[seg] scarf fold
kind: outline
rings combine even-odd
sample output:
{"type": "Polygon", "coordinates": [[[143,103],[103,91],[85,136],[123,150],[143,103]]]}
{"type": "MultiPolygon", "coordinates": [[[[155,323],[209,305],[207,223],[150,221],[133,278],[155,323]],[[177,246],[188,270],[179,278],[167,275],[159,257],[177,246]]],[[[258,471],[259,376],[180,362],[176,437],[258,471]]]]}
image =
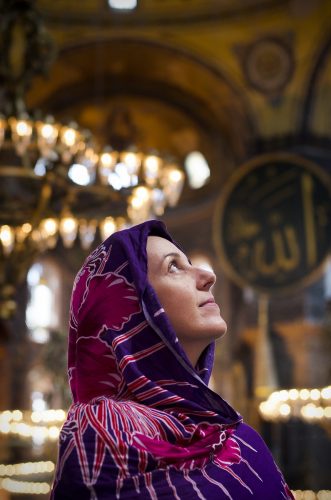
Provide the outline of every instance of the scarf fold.
{"type": "Polygon", "coordinates": [[[68,371],[73,402],[60,435],[60,451],[52,494],[52,499],[162,498],[247,498],[232,495],[231,489],[241,491],[242,495],[249,494],[248,498],[268,498],[251,495],[261,490],[264,480],[248,459],[248,455],[258,454],[260,449],[279,496],[269,498],[292,498],[286,491],[286,486],[261,438],[251,429],[251,437],[246,441],[247,426],[243,425],[241,416],[226,402],[208,387],[214,356],[214,343],[204,350],[196,367],[192,366],[180,344],[154,290],[147,280],[147,264],[146,245],[149,234],[166,238],[180,248],[172,239],[162,222],[149,221],[133,228],[116,233],[106,240],[88,257],[74,282],[71,304],[69,334],[68,371]],[[208,496],[216,493],[220,496],[208,496]]]}

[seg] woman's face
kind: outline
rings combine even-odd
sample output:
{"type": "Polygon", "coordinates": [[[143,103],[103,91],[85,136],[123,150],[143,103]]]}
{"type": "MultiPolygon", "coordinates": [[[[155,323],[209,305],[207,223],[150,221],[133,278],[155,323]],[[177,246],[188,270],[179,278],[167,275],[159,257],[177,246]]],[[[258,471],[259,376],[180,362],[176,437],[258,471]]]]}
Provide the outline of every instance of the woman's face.
{"type": "Polygon", "coordinates": [[[214,273],[191,265],[185,254],[169,241],[163,238],[155,236],[149,236],[147,244],[148,270],[148,279],[155,290],[164,309],[180,341],[194,367],[203,349],[215,339],[223,335],[226,331],[227,326],[220,314],[219,306],[215,303],[211,290],[216,280],[214,273]]]}

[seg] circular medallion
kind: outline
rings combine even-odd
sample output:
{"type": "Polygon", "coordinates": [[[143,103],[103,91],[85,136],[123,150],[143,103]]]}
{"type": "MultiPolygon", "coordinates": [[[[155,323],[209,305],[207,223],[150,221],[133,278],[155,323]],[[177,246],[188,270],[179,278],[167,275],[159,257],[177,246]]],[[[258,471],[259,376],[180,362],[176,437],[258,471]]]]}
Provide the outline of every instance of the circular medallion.
{"type": "Polygon", "coordinates": [[[249,286],[263,293],[269,294],[283,292],[306,284],[312,280],[331,248],[331,178],[323,169],[311,162],[295,155],[275,154],[259,156],[241,167],[233,174],[217,202],[214,217],[213,235],[215,248],[231,278],[241,286],[249,286]]]}
{"type": "Polygon", "coordinates": [[[259,91],[266,94],[273,93],[280,93],[292,76],[294,69],[294,61],[291,49],[281,40],[274,38],[265,38],[254,43],[248,47],[243,63],[243,70],[246,78],[250,85],[259,91]]]}

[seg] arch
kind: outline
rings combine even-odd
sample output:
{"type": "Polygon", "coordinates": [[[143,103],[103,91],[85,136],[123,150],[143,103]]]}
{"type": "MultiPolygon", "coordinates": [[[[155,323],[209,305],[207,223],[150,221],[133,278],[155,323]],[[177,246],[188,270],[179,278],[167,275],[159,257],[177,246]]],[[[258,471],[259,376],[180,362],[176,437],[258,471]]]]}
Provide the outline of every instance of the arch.
{"type": "Polygon", "coordinates": [[[316,96],[316,92],[322,73],[326,66],[328,58],[330,57],[331,41],[331,37],[329,37],[324,43],[319,53],[316,61],[313,68],[310,79],[307,86],[306,96],[304,101],[302,114],[301,118],[301,122],[300,135],[304,137],[310,135],[311,131],[311,124],[313,116],[314,107],[316,96]]]}
{"type": "Polygon", "coordinates": [[[212,168],[213,181],[210,186],[201,192],[201,197],[218,189],[235,166],[246,158],[249,145],[257,129],[250,106],[240,91],[220,68],[206,59],[184,48],[175,46],[168,40],[159,41],[142,38],[126,38],[114,36],[110,39],[101,39],[65,47],[60,51],[58,59],[53,68],[47,86],[43,85],[41,79],[29,94],[28,104],[33,107],[37,106],[48,112],[50,111],[62,118],[71,111],[77,111],[77,107],[101,103],[104,112],[104,103],[110,99],[118,99],[122,96],[139,99],[151,100],[180,113],[211,143],[209,161],[212,168]]]}

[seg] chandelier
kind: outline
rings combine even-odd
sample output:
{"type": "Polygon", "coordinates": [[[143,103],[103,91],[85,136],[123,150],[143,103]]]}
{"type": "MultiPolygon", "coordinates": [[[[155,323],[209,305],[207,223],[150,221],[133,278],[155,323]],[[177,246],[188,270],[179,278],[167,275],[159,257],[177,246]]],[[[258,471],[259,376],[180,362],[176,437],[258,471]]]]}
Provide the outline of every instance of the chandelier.
{"type": "Polygon", "coordinates": [[[26,272],[36,254],[55,246],[60,237],[65,247],[71,247],[78,238],[83,249],[89,249],[97,234],[103,239],[116,230],[141,222],[154,216],[161,216],[167,206],[175,206],[179,199],[184,181],[184,172],[173,159],[166,159],[156,152],[139,151],[133,144],[119,151],[110,146],[98,148],[91,132],[82,129],[75,123],[61,124],[51,116],[41,116],[37,111],[27,112],[23,96],[35,75],[46,73],[55,56],[55,49],[31,0],[9,0],[0,5],[1,30],[0,87],[0,317],[7,318],[11,316],[15,308],[14,296],[17,285],[25,279],[26,272]]]}

